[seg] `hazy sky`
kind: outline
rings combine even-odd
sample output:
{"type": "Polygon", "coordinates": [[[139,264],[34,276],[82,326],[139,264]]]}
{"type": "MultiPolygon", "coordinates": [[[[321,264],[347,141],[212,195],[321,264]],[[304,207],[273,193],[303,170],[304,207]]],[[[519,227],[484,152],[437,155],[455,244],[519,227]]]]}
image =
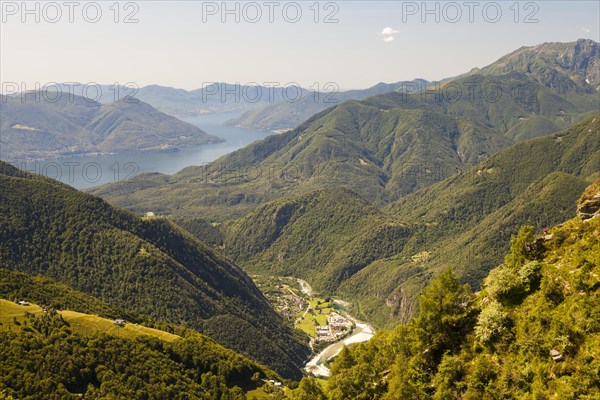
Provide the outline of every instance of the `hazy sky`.
{"type": "Polygon", "coordinates": [[[522,46],[552,41],[573,41],[579,38],[600,39],[600,10],[598,1],[539,1],[535,2],[487,1],[428,2],[425,6],[431,13],[425,14],[422,2],[381,1],[347,1],[315,2],[263,1],[251,2],[153,1],[113,2],[74,2],[74,6],[62,2],[27,2],[25,11],[21,1],[2,1],[2,19],[0,27],[0,78],[1,82],[25,82],[30,90],[36,82],[81,82],[155,84],[191,89],[201,87],[204,82],[221,81],[245,83],[296,82],[305,86],[335,82],[342,89],[367,87],[382,81],[389,82],[419,78],[434,80],[456,75],[476,67],[481,67],[522,46]],[[234,11],[226,15],[224,8],[234,11]]]}

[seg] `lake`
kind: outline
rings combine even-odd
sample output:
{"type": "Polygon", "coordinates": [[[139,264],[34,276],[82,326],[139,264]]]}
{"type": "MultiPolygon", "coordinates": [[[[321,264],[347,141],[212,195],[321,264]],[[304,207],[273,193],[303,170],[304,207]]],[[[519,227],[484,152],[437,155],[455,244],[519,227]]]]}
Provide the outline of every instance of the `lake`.
{"type": "Polygon", "coordinates": [[[108,183],[126,180],[140,173],[149,172],[156,172],[171,174],[191,165],[203,165],[256,141],[271,135],[273,133],[233,127],[223,126],[224,121],[238,117],[240,113],[217,113],[191,118],[182,119],[196,126],[204,131],[225,140],[224,142],[180,149],[179,151],[152,152],[141,152],[95,155],[89,155],[62,157],[29,162],[16,166],[31,172],[45,175],[70,185],[78,189],[83,189],[108,183]]]}

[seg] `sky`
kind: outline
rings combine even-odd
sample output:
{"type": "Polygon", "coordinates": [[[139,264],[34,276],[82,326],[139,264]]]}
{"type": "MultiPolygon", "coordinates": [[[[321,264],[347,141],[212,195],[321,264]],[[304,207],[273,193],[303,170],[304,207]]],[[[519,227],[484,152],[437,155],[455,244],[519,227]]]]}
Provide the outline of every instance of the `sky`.
{"type": "Polygon", "coordinates": [[[213,2],[209,1],[102,1],[44,2],[1,1],[0,40],[0,79],[4,94],[9,84],[16,83],[29,90],[56,82],[132,83],[140,87],[155,84],[192,90],[211,82],[284,85],[295,83],[318,90],[331,83],[341,90],[365,88],[380,82],[394,82],[419,78],[438,80],[460,74],[489,64],[517,48],[548,42],[566,42],[587,38],[600,41],[600,1],[458,1],[454,2],[368,1],[312,1],[213,2]]]}

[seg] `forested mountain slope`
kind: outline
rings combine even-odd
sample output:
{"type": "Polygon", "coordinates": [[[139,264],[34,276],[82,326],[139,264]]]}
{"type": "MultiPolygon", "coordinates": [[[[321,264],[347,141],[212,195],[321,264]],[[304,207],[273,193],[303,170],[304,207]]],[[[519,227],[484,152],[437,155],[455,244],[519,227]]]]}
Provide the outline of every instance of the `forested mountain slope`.
{"type": "MultiPolygon", "coordinates": [[[[138,212],[151,209],[167,214],[193,216],[212,214],[214,219],[225,220],[243,216],[258,205],[278,198],[304,194],[313,190],[341,185],[347,186],[371,202],[381,205],[391,203],[408,194],[439,181],[480,162],[499,151],[517,142],[557,132],[598,111],[600,94],[592,85],[577,79],[578,84],[553,85],[542,79],[540,70],[517,64],[512,69],[491,68],[473,72],[413,94],[392,92],[370,97],[361,101],[349,101],[315,115],[292,131],[267,138],[223,157],[207,166],[187,168],[172,176],[152,174],[141,175],[131,180],[97,188],[93,192],[116,204],[138,212]]],[[[589,41],[574,62],[578,65],[588,60],[588,69],[572,67],[582,74],[592,75],[597,43],[589,41]]],[[[560,81],[567,81],[566,66],[555,68],[562,73],[560,81]]],[[[570,48],[576,44],[563,44],[570,48]]]]}
{"type": "Polygon", "coordinates": [[[114,308],[89,295],[79,292],[44,277],[33,278],[22,273],[0,269],[0,345],[3,356],[0,360],[0,399],[50,399],[83,396],[90,398],[207,399],[245,399],[244,392],[262,385],[262,379],[268,378],[282,380],[275,373],[256,363],[217,344],[205,336],[187,328],[158,322],[144,321],[144,325],[152,324],[156,328],[149,328],[138,323],[140,316],[114,308]],[[128,318],[118,325],[107,319],[80,311],[121,319],[128,318]],[[27,306],[3,299],[28,300],[27,306]],[[34,303],[44,304],[43,309],[34,303]]]}
{"type": "Polygon", "coordinates": [[[518,235],[511,240],[510,250],[502,264],[489,273],[480,292],[473,294],[467,287],[461,286],[450,271],[442,272],[420,297],[420,310],[417,317],[391,331],[379,331],[371,341],[343,351],[333,363],[327,389],[330,400],[357,398],[382,399],[485,399],[529,398],[544,399],[594,399],[600,396],[600,380],[598,376],[600,343],[600,327],[598,315],[600,311],[600,213],[600,180],[584,194],[579,206],[579,216],[551,229],[547,235],[537,236],[533,227],[523,227],[518,235]]]}
{"type": "Polygon", "coordinates": [[[190,326],[206,334],[225,346],[248,355],[268,365],[287,376],[298,377],[300,367],[309,351],[301,338],[278,316],[250,279],[238,266],[195,239],[191,235],[162,218],[140,218],[128,212],[113,208],[102,200],[46,178],[30,175],[0,162],[0,266],[5,269],[23,272],[29,275],[44,275],[77,290],[94,296],[111,306],[129,310],[162,321],[190,326]]]}
{"type": "Polygon", "coordinates": [[[521,225],[529,224],[541,229],[561,222],[574,215],[573,204],[583,189],[600,171],[600,115],[596,115],[571,128],[552,136],[535,139],[514,145],[480,164],[438,183],[409,195],[383,209],[378,209],[348,189],[327,189],[292,198],[267,203],[235,222],[224,225],[225,250],[245,268],[252,271],[294,275],[306,279],[318,289],[354,300],[367,319],[382,325],[392,325],[398,320],[406,320],[414,309],[414,298],[434,272],[451,265],[463,280],[476,287],[489,270],[501,261],[508,240],[521,225]]]}

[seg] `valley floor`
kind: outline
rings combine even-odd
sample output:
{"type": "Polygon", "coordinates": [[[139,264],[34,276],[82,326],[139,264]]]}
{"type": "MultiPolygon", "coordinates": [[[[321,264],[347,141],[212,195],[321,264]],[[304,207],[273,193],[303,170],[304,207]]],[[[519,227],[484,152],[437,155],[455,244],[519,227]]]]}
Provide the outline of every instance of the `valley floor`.
{"type": "Polygon", "coordinates": [[[308,334],[311,339],[311,347],[315,354],[306,364],[305,371],[317,377],[328,377],[330,373],[328,365],[330,361],[338,355],[344,347],[370,340],[376,331],[369,323],[357,320],[348,313],[351,304],[341,299],[320,298],[306,281],[292,277],[281,277],[261,275],[251,276],[259,288],[273,305],[278,312],[294,324],[296,328],[308,334]]]}

